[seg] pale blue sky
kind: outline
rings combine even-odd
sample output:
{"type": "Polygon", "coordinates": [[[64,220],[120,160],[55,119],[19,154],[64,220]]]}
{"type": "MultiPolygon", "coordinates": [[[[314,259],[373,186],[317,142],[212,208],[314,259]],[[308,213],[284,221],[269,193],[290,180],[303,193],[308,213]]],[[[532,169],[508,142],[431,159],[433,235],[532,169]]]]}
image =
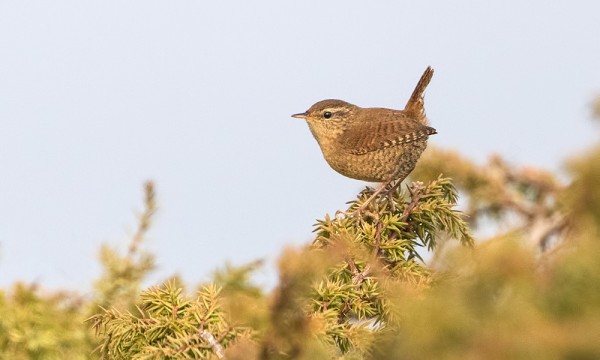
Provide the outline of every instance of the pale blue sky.
{"type": "Polygon", "coordinates": [[[589,120],[589,103],[600,90],[600,1],[435,1],[427,2],[301,1],[5,1],[0,2],[0,282],[3,287],[17,280],[40,281],[46,286],[86,289],[99,272],[96,254],[101,243],[124,244],[135,225],[134,211],[141,208],[142,183],[147,179],[156,181],[160,208],[146,248],[156,253],[159,267],[150,283],[179,272],[191,284],[205,279],[215,267],[227,260],[240,264],[260,257],[274,258],[286,245],[310,242],[314,220],[345,205],[365,183],[340,176],[327,166],[305,123],[288,115],[306,110],[312,103],[325,98],[339,98],[361,106],[402,107],[425,67],[431,65],[437,70],[427,93],[426,106],[432,124],[439,132],[430,143],[455,148],[481,162],[496,151],[516,163],[559,169],[565,157],[585,148],[599,137],[589,120]]]}

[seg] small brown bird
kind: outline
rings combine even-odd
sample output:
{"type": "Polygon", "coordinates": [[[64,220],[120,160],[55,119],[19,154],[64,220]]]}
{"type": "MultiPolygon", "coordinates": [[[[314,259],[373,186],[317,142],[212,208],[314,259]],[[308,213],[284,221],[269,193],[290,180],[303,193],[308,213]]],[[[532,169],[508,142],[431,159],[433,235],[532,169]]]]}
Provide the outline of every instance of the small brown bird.
{"type": "Polygon", "coordinates": [[[373,182],[383,182],[383,184],[373,197],[394,180],[398,180],[397,184],[404,180],[414,168],[419,158],[426,147],[429,135],[436,134],[436,130],[428,126],[424,108],[424,99],[423,94],[433,75],[433,69],[427,67],[406,105],[404,110],[396,110],[384,108],[363,108],[340,100],[330,99],[318,102],[312,106],[306,112],[292,115],[292,117],[305,119],[313,135],[319,144],[325,159],[332,168],[343,175],[351,178],[373,182]]]}

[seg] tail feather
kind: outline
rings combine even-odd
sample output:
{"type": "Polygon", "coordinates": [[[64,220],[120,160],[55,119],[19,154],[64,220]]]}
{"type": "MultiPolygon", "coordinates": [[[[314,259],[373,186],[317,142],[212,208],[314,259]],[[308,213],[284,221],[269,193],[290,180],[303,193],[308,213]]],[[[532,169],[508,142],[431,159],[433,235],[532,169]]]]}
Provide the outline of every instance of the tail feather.
{"type": "Polygon", "coordinates": [[[427,124],[426,114],[424,108],[424,92],[430,81],[433,75],[434,71],[429,65],[421,77],[406,105],[404,112],[410,117],[420,121],[425,124],[427,124]]]}

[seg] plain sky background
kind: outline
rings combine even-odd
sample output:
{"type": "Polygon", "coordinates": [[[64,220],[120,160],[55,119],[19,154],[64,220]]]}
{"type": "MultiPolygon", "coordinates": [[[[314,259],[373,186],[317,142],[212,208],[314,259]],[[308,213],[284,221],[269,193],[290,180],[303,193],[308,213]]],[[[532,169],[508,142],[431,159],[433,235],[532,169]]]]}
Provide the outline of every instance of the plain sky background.
{"type": "MultiPolygon", "coordinates": [[[[597,129],[590,121],[590,103],[600,92],[600,1],[296,1],[3,1],[0,5],[0,284],[5,287],[17,280],[38,281],[49,288],[64,287],[86,291],[99,273],[98,248],[106,242],[125,248],[136,222],[135,213],[142,208],[142,185],[147,178],[156,181],[160,209],[145,247],[156,254],[159,267],[147,283],[157,282],[176,272],[192,285],[204,280],[227,259],[237,265],[259,258],[274,259],[287,244],[308,244],[315,219],[344,206],[366,183],[343,177],[329,168],[303,120],[289,118],[321,99],[338,98],[366,107],[402,108],[427,64],[436,71],[426,97],[426,109],[432,125],[439,131],[429,144],[456,149],[479,162],[496,152],[515,163],[559,170],[566,157],[581,151],[598,139],[597,129]]],[[[270,267],[258,275],[266,282],[275,275],[270,267]]]]}

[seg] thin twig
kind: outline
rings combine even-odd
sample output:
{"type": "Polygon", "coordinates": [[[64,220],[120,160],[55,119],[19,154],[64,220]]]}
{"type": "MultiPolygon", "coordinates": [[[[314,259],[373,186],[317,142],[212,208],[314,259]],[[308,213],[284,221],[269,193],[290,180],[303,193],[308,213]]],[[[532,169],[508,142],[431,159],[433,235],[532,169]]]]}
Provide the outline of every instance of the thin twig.
{"type": "Polygon", "coordinates": [[[199,334],[204,340],[208,342],[211,347],[212,350],[216,356],[221,360],[224,356],[224,350],[222,346],[215,338],[212,334],[205,329],[200,329],[199,334]]]}

